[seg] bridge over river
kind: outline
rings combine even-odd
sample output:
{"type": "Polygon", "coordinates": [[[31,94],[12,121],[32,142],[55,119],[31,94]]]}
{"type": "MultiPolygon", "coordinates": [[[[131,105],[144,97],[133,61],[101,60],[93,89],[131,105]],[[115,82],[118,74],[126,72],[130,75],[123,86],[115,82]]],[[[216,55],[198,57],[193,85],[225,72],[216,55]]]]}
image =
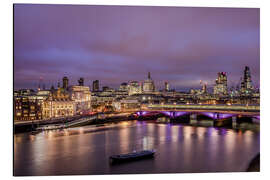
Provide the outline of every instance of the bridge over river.
{"type": "Polygon", "coordinates": [[[163,115],[171,119],[179,122],[188,120],[192,119],[197,120],[203,117],[207,117],[214,121],[214,125],[221,126],[234,123],[235,122],[255,122],[259,123],[260,119],[260,105],[212,105],[190,104],[192,105],[184,104],[150,104],[145,108],[138,111],[136,113],[139,118],[145,118],[148,116],[163,115]]]}

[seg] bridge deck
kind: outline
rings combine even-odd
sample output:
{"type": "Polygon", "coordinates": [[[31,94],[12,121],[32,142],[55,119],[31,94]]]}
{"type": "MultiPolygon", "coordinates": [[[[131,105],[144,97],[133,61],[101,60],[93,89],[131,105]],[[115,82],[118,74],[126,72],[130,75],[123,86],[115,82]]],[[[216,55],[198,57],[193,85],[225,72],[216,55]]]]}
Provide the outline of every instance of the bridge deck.
{"type": "Polygon", "coordinates": [[[204,110],[188,109],[168,109],[170,110],[166,109],[145,109],[141,111],[154,112],[168,111],[181,112],[194,112],[192,113],[201,112],[207,112],[226,114],[233,114],[242,115],[253,116],[257,116],[261,114],[258,112],[250,112],[236,111],[232,111],[216,110],[204,110]]]}
{"type": "Polygon", "coordinates": [[[148,108],[146,109],[151,109],[155,110],[160,109],[158,110],[163,109],[170,110],[168,109],[175,110],[191,110],[214,111],[218,111],[235,112],[233,111],[242,112],[255,112],[259,113],[260,111],[260,106],[258,105],[207,105],[191,104],[193,105],[181,104],[176,105],[168,104],[163,104],[165,105],[159,104],[151,104],[153,105],[148,105],[148,108]]]}

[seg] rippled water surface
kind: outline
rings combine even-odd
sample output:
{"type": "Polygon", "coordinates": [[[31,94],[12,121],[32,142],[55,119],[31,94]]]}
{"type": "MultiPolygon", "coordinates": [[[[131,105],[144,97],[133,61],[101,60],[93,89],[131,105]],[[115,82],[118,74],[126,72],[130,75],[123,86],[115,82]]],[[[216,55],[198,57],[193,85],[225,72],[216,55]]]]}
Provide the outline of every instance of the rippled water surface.
{"type": "Polygon", "coordinates": [[[159,124],[147,122],[130,121],[126,121],[115,124],[107,124],[103,126],[87,126],[62,130],[43,132],[35,134],[28,133],[18,134],[14,135],[14,175],[40,175],[99,174],[143,173],[180,173],[203,172],[232,172],[245,171],[251,159],[259,152],[260,140],[259,132],[248,130],[235,130],[222,128],[206,127],[197,127],[185,125],[159,124]],[[156,149],[155,159],[147,159],[113,166],[109,164],[109,156],[111,155],[131,152],[134,150],[141,150],[144,149],[156,149]]]}

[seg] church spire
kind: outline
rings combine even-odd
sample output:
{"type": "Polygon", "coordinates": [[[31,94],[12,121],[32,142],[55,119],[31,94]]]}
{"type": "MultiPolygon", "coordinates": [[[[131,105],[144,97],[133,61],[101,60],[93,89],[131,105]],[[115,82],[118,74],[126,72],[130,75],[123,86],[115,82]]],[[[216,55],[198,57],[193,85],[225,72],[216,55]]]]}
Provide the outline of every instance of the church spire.
{"type": "Polygon", "coordinates": [[[149,71],[148,74],[148,79],[151,79],[151,76],[149,71]]]}

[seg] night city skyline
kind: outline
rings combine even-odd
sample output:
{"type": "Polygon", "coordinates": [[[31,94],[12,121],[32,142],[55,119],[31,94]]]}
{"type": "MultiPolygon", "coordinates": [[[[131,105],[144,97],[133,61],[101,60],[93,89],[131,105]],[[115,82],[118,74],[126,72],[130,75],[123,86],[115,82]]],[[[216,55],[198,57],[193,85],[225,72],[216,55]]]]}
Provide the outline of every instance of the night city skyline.
{"type": "Polygon", "coordinates": [[[258,87],[260,78],[259,45],[259,9],[241,8],[199,8],[159,7],[84,6],[56,5],[29,5],[15,4],[14,9],[14,89],[27,88],[37,89],[40,77],[42,77],[47,89],[52,85],[57,86],[57,82],[61,82],[62,76],[68,76],[71,84],[76,84],[79,77],[85,77],[85,85],[91,85],[94,80],[98,79],[102,86],[109,86],[117,89],[121,83],[134,80],[141,81],[146,79],[149,70],[158,89],[162,88],[165,81],[169,82],[171,87],[181,91],[200,87],[200,79],[210,85],[214,84],[218,72],[228,72],[228,86],[236,85],[242,76],[244,67],[250,66],[253,84],[258,87]]]}
{"type": "Polygon", "coordinates": [[[62,5],[37,4],[13,4],[14,23],[13,118],[13,176],[103,175],[118,174],[203,173],[238,172],[260,172],[260,101],[260,8],[232,8],[133,6],[62,5]]]}

